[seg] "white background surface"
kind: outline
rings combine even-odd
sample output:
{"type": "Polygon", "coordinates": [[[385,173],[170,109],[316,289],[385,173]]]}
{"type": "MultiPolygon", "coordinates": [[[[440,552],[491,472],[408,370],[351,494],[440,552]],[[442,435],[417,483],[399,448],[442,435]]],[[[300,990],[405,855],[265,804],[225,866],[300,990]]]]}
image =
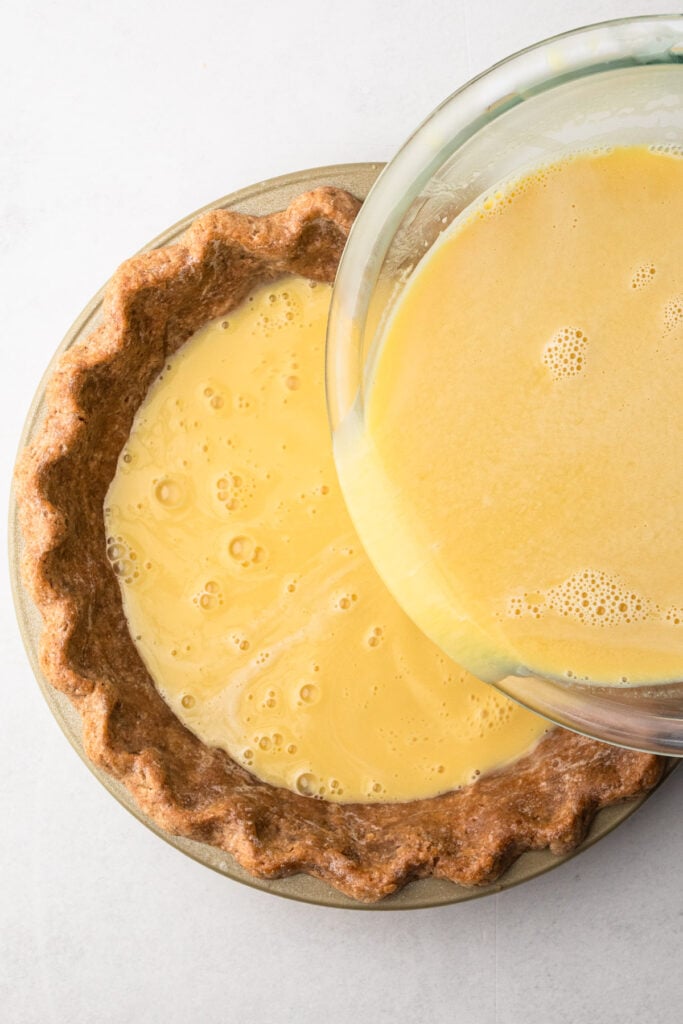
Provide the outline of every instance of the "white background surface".
{"type": "MultiPolygon", "coordinates": [[[[153,836],[114,802],[80,763],[48,712],[21,649],[5,572],[0,579],[2,695],[0,722],[0,1020],[9,1024],[98,1024],[224,1021],[306,1024],[353,1022],[500,1024],[667,1022],[679,1021],[683,996],[683,820],[680,813],[683,771],[667,783],[636,816],[596,847],[550,874],[498,897],[438,910],[384,914],[326,910],[287,902],[237,885],[191,862],[153,836]]],[[[317,1],[143,0],[35,2],[3,0],[0,7],[0,317],[2,336],[0,486],[3,509],[22,418],[45,364],[76,314],[121,260],[188,211],[256,180],[308,166],[388,158],[421,118],[466,79],[508,53],[553,33],[603,18],[661,10],[652,0],[433,0],[317,1]]]]}

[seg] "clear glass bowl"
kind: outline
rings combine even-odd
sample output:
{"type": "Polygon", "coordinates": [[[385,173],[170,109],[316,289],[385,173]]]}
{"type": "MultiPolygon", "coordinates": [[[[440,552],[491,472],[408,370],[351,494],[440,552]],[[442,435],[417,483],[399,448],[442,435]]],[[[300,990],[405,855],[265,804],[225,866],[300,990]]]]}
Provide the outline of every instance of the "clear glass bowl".
{"type": "MultiPolygon", "coordinates": [[[[457,214],[498,182],[577,150],[631,143],[683,147],[683,15],[623,19],[585,28],[547,40],[501,62],[449,97],[416,131],[381,174],[357,218],[338,271],[328,329],[327,392],[332,431],[336,431],[355,405],[362,413],[366,368],[379,332],[414,268],[457,214]]],[[[638,749],[683,756],[683,682],[649,687],[601,687],[522,676],[508,676],[496,685],[509,696],[555,722],[593,737],[638,749]]]]}

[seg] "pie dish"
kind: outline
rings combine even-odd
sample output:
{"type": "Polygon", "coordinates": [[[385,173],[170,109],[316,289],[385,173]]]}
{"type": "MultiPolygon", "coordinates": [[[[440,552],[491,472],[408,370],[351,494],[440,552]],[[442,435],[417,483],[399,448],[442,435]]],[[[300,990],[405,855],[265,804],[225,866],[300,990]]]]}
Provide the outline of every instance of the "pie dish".
{"type": "Polygon", "coordinates": [[[140,808],[163,830],[225,850],[254,875],[273,878],[302,871],[323,879],[356,900],[378,901],[412,879],[432,876],[474,886],[493,881],[522,851],[546,848],[561,854],[580,843],[598,809],[642,793],[655,786],[665,767],[661,759],[607,746],[558,729],[549,734],[530,755],[460,791],[409,804],[340,805],[312,799],[261,783],[220,751],[203,746],[172,714],[151,683],[128,631],[117,583],[106,556],[102,504],[136,409],[167,356],[208,319],[228,313],[255,284],[288,272],[331,281],[359,201],[336,189],[320,189],[298,197],[282,214],[255,220],[216,210],[198,219],[179,244],[139,256],[123,265],[109,286],[100,327],[63,357],[47,388],[47,415],[34,441],[19,460],[16,489],[25,541],[23,577],[45,621],[40,660],[49,683],[68,697],[82,718],[84,747],[90,760],[126,786],[140,808]]]}

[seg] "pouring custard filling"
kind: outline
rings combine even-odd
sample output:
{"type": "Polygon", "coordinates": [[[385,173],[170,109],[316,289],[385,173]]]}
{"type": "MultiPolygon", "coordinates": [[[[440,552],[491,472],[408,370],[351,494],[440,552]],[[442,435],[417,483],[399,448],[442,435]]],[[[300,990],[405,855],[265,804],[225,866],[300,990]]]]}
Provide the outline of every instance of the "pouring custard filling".
{"type": "Polygon", "coordinates": [[[335,454],[346,498],[360,534],[384,580],[406,611],[443,650],[489,682],[513,673],[622,685],[683,679],[683,473],[683,158],[673,147],[630,147],[575,155],[504,186],[458,218],[418,266],[399,297],[367,367],[363,399],[336,431],[335,454]]]}
{"type": "Polygon", "coordinates": [[[207,745],[220,747],[263,780],[308,795],[344,802],[403,801],[432,796],[464,785],[527,752],[548,728],[543,720],[517,706],[454,664],[418,630],[390,595],[361,548],[337,482],[326,415],[323,383],[325,334],[331,288],[290,277],[258,289],[239,309],[199,331],[168,363],[139,410],[104,504],[109,557],[119,578],[129,629],[156,685],[178,718],[207,745]]]}

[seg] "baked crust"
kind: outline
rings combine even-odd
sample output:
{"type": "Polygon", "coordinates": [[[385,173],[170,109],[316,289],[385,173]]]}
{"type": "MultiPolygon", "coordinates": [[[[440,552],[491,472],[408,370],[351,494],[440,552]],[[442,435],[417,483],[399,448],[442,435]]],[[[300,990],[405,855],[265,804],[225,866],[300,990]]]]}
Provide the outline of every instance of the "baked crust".
{"type": "Polygon", "coordinates": [[[128,631],[118,584],[106,556],[103,502],[136,411],[167,358],[205,322],[232,310],[257,284],[289,272],[330,282],[360,202],[339,189],[323,188],[298,196],[284,212],[260,218],[219,210],[200,216],[177,244],[139,255],[123,264],[107,287],[100,326],[62,357],[46,391],[47,413],[36,440],[20,457],[15,484],[24,539],[23,579],[44,619],[40,663],[49,682],[69,698],[82,717],[84,747],[91,761],[124,783],[144,812],[169,832],[212,844],[232,854],[245,869],[263,878],[308,872],[358,900],[377,901],[415,878],[432,875],[470,886],[493,881],[524,851],[545,848],[562,854],[582,841],[596,812],[605,805],[642,793],[659,782],[665,766],[662,758],[612,747],[560,729],[552,730],[529,755],[462,790],[406,804],[333,805],[260,782],[220,749],[208,748],[179,722],[157,692],[128,631]]]}

